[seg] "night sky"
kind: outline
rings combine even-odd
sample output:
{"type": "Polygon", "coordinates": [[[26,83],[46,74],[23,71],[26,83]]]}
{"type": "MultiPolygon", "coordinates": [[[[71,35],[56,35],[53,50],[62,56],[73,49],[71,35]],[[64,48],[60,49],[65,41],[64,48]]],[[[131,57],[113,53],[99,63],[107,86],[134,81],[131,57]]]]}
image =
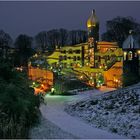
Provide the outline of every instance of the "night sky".
{"type": "Polygon", "coordinates": [[[86,21],[91,13],[91,10],[94,9],[96,10],[96,13],[100,21],[100,33],[103,33],[105,31],[106,21],[118,16],[131,16],[136,19],[136,21],[140,23],[140,1],[134,2],[120,2],[122,1],[114,2],[105,2],[107,1],[97,2],[93,1],[87,2],[86,1],[76,2],[73,1],[69,2],[64,1],[58,2],[48,2],[50,1],[36,2],[31,1],[29,2],[25,1],[21,2],[20,1],[10,2],[2,1],[4,2],[0,2],[0,29],[2,29],[6,32],[7,32],[14,38],[18,36],[19,34],[24,33],[32,36],[36,35],[40,31],[53,29],[60,28],[65,28],[69,30],[74,29],[86,29],[86,21]]]}

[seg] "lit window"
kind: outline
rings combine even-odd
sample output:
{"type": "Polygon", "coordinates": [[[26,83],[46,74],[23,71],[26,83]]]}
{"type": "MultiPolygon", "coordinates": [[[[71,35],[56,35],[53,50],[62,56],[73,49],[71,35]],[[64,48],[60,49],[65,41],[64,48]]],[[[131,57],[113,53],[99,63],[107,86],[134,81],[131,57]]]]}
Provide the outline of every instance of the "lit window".
{"type": "Polygon", "coordinates": [[[133,58],[133,56],[132,51],[129,51],[128,56],[128,60],[132,60],[133,58]]]}
{"type": "Polygon", "coordinates": [[[126,60],[127,52],[124,52],[124,60],[126,60]]]}

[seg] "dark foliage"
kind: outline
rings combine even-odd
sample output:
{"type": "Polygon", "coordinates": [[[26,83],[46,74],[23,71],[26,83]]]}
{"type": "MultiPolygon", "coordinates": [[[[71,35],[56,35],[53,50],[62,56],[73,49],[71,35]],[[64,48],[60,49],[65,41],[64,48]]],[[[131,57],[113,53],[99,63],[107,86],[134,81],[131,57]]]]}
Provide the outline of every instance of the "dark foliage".
{"type": "Polygon", "coordinates": [[[28,35],[21,35],[23,34],[19,35],[16,39],[15,44],[16,49],[15,56],[15,65],[20,66],[27,66],[29,57],[33,54],[32,43],[32,39],[33,41],[32,37],[26,36],[28,35]]]}
{"type": "Polygon", "coordinates": [[[8,63],[2,60],[0,60],[0,108],[0,138],[28,138],[28,133],[31,126],[37,122],[39,113],[39,106],[40,102],[38,96],[34,96],[33,89],[29,88],[28,82],[27,79],[26,74],[19,72],[15,71],[8,63]]]}
{"type": "Polygon", "coordinates": [[[103,34],[102,35],[102,40],[107,41],[114,41],[118,42],[119,46],[122,47],[122,44],[125,39],[126,39],[129,34],[130,29],[131,30],[134,31],[135,34],[139,35],[140,33],[140,24],[139,24],[131,17],[118,17],[113,19],[109,21],[108,20],[106,25],[107,27],[107,31],[103,34]]]}

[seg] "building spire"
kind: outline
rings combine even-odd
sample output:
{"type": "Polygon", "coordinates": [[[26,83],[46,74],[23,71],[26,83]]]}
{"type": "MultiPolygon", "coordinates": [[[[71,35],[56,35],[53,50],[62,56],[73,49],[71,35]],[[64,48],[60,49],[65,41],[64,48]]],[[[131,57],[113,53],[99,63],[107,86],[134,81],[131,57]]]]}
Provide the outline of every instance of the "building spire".
{"type": "Polygon", "coordinates": [[[95,9],[93,9],[92,12],[92,14],[95,14],[95,9]]]}

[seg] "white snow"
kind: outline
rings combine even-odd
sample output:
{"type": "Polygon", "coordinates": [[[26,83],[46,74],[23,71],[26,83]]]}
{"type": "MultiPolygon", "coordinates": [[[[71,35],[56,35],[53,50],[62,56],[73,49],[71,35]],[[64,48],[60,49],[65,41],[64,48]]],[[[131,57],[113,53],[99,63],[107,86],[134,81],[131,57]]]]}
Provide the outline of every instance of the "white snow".
{"type": "Polygon", "coordinates": [[[30,130],[29,137],[31,139],[65,139],[63,138],[68,139],[75,139],[77,138],[71,135],[72,134],[67,133],[64,131],[63,131],[58,127],[46,119],[45,120],[42,116],[40,119],[40,123],[36,126],[30,130]]]}
{"type": "Polygon", "coordinates": [[[121,89],[114,91],[109,92],[104,94],[100,94],[100,96],[90,96],[90,98],[88,98],[75,102],[70,102],[67,106],[65,110],[70,114],[73,116],[77,116],[81,118],[90,124],[92,124],[94,127],[101,128],[104,130],[107,130],[118,134],[121,135],[127,136],[129,138],[140,138],[140,86],[138,83],[137,85],[131,86],[127,88],[121,89]]]}
{"type": "MultiPolygon", "coordinates": [[[[84,93],[72,96],[46,96],[45,99],[47,105],[42,104],[40,108],[42,116],[47,119],[54,124],[60,128],[64,131],[78,138],[87,139],[103,139],[101,138],[108,139],[122,139],[127,137],[120,136],[116,134],[111,133],[104,130],[99,129],[94,127],[77,117],[72,116],[68,114],[64,111],[65,105],[66,103],[71,104],[69,103],[74,104],[78,102],[78,101],[87,100],[94,97],[95,95],[99,95],[103,93],[102,92],[97,90],[94,90],[90,91],[86,91],[86,93],[84,93]]],[[[90,112],[86,112],[85,114],[90,114],[90,112]]],[[[108,92],[108,89],[107,90],[108,92]]]]}

